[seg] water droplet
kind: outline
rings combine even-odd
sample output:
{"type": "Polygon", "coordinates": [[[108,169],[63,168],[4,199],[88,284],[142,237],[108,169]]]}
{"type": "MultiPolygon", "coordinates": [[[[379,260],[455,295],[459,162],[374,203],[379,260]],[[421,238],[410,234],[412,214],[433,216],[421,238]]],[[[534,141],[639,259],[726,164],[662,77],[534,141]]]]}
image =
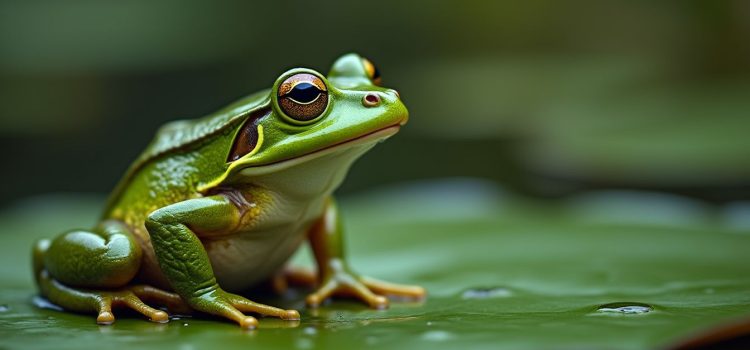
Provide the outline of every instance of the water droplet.
{"type": "Polygon", "coordinates": [[[10,310],[10,307],[7,305],[0,305],[0,312],[6,312],[10,310]]]}
{"type": "Polygon", "coordinates": [[[64,311],[61,307],[50,302],[46,299],[39,296],[36,296],[32,299],[32,303],[36,306],[40,308],[53,310],[58,311],[64,311]]]}
{"type": "MultiPolygon", "coordinates": [[[[175,314],[169,314],[169,320],[172,321],[176,321],[184,319],[189,319],[193,317],[191,315],[175,314]]],[[[165,309],[164,311],[166,311],[165,309]]]]}
{"type": "Polygon", "coordinates": [[[300,349],[309,349],[313,347],[314,345],[313,340],[309,338],[298,338],[296,341],[296,347],[300,349]]]}
{"type": "Polygon", "coordinates": [[[641,303],[633,302],[618,302],[616,303],[611,303],[602,305],[598,308],[598,312],[608,313],[627,314],[644,314],[653,311],[653,307],[649,305],[641,303]]]}
{"type": "Polygon", "coordinates": [[[425,324],[428,326],[432,326],[433,324],[433,322],[429,321],[425,324]]]}
{"type": "Polygon", "coordinates": [[[445,341],[450,339],[453,338],[453,334],[446,331],[436,330],[434,331],[429,331],[422,334],[422,339],[430,341],[445,341]]]}
{"type": "Polygon", "coordinates": [[[365,339],[366,344],[369,345],[373,345],[377,344],[378,340],[378,338],[373,336],[367,336],[365,339]]]}
{"type": "Polygon", "coordinates": [[[307,327],[302,331],[307,335],[315,335],[317,333],[317,329],[316,329],[313,327],[307,327]]]}
{"type": "Polygon", "coordinates": [[[462,299],[478,299],[499,298],[510,297],[512,294],[511,290],[503,287],[479,287],[465,290],[462,294],[462,299]]]}
{"type": "Polygon", "coordinates": [[[183,326],[187,326],[190,324],[186,323],[183,323],[183,326]]]}

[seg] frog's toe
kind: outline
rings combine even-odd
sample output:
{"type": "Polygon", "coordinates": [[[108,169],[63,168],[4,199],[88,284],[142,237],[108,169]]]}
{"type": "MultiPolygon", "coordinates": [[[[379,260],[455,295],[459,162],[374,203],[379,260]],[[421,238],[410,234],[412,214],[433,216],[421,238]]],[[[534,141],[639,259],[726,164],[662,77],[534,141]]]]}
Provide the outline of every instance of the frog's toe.
{"type": "Polygon", "coordinates": [[[152,322],[163,323],[168,322],[168,314],[163,311],[155,309],[147,305],[142,301],[134,294],[130,294],[122,298],[122,303],[128,307],[148,317],[152,322]]]}
{"type": "Polygon", "coordinates": [[[227,293],[231,303],[234,307],[243,312],[250,312],[260,314],[260,315],[277,317],[284,320],[300,320],[300,313],[296,310],[286,310],[251,301],[243,297],[227,293]]]}
{"type": "Polygon", "coordinates": [[[389,302],[387,298],[381,295],[374,295],[369,301],[368,299],[368,303],[372,308],[379,309],[384,309],[388,308],[389,304],[389,302]]]}
{"type": "Polygon", "coordinates": [[[306,303],[309,307],[313,308],[317,308],[327,299],[332,296],[335,291],[340,287],[338,283],[333,279],[330,279],[316,290],[315,292],[311,294],[306,297],[306,303]]]}
{"type": "Polygon", "coordinates": [[[422,286],[408,285],[402,285],[383,281],[368,277],[361,277],[360,279],[372,292],[379,294],[388,295],[413,299],[423,299],[426,295],[426,291],[422,286]]]}
{"type": "Polygon", "coordinates": [[[319,307],[325,299],[316,293],[315,294],[311,294],[307,296],[305,300],[308,307],[315,308],[319,307]]]}
{"type": "Polygon", "coordinates": [[[376,294],[372,291],[365,285],[357,280],[357,282],[348,287],[350,293],[354,294],[356,297],[365,302],[372,308],[381,310],[383,309],[387,309],[389,305],[388,299],[384,296],[376,294]]]}
{"type": "Polygon", "coordinates": [[[285,310],[285,312],[279,316],[281,319],[286,320],[300,320],[300,313],[296,310],[285,310]]]}
{"type": "Polygon", "coordinates": [[[98,298],[94,299],[97,301],[97,311],[98,315],[96,320],[97,324],[104,325],[109,325],[115,323],[115,318],[112,312],[112,299],[110,296],[102,295],[98,295],[98,298]]]}
{"type": "Polygon", "coordinates": [[[244,318],[239,322],[240,327],[244,329],[249,329],[251,330],[257,328],[258,324],[258,323],[257,319],[251,316],[248,316],[244,318]]]}
{"type": "Polygon", "coordinates": [[[184,314],[189,314],[193,311],[190,307],[178,294],[169,292],[147,285],[136,285],[130,288],[130,289],[136,296],[142,300],[153,301],[161,305],[166,306],[169,311],[184,314]]]}
{"type": "Polygon", "coordinates": [[[158,310],[151,316],[150,320],[154,322],[161,323],[167,323],[169,320],[169,316],[166,312],[159,310],[158,310]]]}
{"type": "Polygon", "coordinates": [[[104,325],[110,325],[114,323],[115,319],[115,318],[111,311],[100,311],[98,315],[96,320],[97,324],[104,325]]]}

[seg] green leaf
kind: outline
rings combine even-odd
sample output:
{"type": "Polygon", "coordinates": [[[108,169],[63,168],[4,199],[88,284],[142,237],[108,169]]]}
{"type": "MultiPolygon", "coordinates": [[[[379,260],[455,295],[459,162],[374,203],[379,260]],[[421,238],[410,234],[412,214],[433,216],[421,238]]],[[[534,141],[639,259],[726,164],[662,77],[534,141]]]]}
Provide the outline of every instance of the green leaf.
{"type": "MultiPolygon", "coordinates": [[[[750,263],[750,204],[737,202],[723,207],[665,194],[613,191],[589,193],[558,200],[537,200],[510,195],[491,184],[474,180],[450,180],[388,188],[341,200],[352,266],[361,273],[392,281],[424,285],[430,294],[426,302],[394,302],[389,310],[376,311],[352,301],[338,299],[315,312],[303,308],[304,291],[296,290],[283,297],[260,297],[259,301],[302,309],[302,322],[296,323],[263,317],[256,331],[243,331],[230,322],[204,317],[183,318],[166,324],[152,324],[136,314],[124,314],[113,326],[96,326],[93,317],[37,308],[31,302],[35,293],[30,274],[30,246],[36,237],[50,237],[66,228],[92,225],[102,203],[98,197],[44,197],[18,204],[0,213],[0,240],[0,348],[110,348],[136,346],[140,349],[231,347],[254,348],[392,348],[425,349],[453,348],[524,349],[567,348],[647,349],[667,346],[718,325],[750,315],[750,263]]],[[[308,252],[295,257],[295,263],[310,264],[308,252]]]]}

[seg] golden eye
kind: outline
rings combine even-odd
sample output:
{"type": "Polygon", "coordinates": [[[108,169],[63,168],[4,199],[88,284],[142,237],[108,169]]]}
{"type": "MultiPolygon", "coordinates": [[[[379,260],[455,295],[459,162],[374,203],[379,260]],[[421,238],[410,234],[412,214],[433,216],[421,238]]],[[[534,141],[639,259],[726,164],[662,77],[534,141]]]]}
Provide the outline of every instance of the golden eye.
{"type": "Polygon", "coordinates": [[[325,83],[318,77],[312,74],[304,73],[300,73],[292,76],[283,81],[279,86],[277,96],[279,106],[286,115],[298,121],[304,122],[312,120],[321,115],[326,109],[328,102],[328,92],[325,83]]]}
{"type": "Polygon", "coordinates": [[[380,73],[373,63],[367,59],[366,58],[362,58],[363,63],[364,67],[369,79],[371,80],[374,85],[380,86],[382,82],[381,78],[380,73]]]}

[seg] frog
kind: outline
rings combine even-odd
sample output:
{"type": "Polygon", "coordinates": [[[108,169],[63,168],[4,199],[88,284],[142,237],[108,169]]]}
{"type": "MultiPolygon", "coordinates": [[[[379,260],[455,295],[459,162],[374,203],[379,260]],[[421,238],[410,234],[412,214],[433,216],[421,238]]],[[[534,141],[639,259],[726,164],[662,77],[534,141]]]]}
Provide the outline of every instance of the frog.
{"type": "Polygon", "coordinates": [[[383,86],[379,71],[371,61],[353,52],[336,59],[327,76],[309,68],[292,68],[278,76],[271,88],[254,93],[202,118],[169,122],[161,127],[141,155],[137,157],[110,195],[94,228],[68,230],[50,239],[37,240],[32,249],[33,274],[40,296],[70,312],[96,314],[96,323],[104,325],[115,323],[115,309],[132,309],[156,323],[168,322],[170,314],[192,312],[213,315],[250,330],[258,327],[258,317],[275,317],[288,321],[300,320],[300,312],[254,302],[244,292],[269,281],[274,285],[301,281],[310,287],[304,303],[312,310],[336,296],[354,298],[377,310],[389,307],[389,297],[423,299],[427,292],[420,286],[391,283],[358,274],[351,267],[345,254],[344,228],[333,192],[340,186],[353,163],[374,146],[397,133],[410,117],[397,91],[383,86]],[[308,242],[317,271],[291,270],[288,260],[308,242]]]}

